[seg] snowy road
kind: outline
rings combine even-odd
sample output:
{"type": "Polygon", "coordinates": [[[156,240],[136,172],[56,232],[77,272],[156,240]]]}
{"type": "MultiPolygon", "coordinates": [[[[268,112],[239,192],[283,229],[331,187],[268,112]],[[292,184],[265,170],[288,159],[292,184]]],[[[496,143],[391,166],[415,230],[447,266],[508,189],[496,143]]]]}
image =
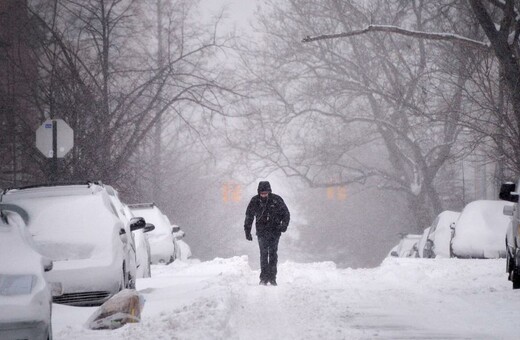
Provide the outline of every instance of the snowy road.
{"type": "Polygon", "coordinates": [[[245,257],[218,259],[207,262],[176,262],[168,266],[153,267],[153,278],[138,280],[138,289],[147,299],[140,324],[127,325],[115,331],[90,331],[82,326],[95,309],[54,305],[53,327],[56,339],[323,339],[518,339],[520,331],[520,292],[512,291],[504,272],[505,264],[503,260],[407,259],[387,259],[380,267],[371,269],[337,269],[333,263],[317,263],[309,264],[285,263],[279,266],[278,287],[258,286],[258,271],[251,270],[245,257]]]}

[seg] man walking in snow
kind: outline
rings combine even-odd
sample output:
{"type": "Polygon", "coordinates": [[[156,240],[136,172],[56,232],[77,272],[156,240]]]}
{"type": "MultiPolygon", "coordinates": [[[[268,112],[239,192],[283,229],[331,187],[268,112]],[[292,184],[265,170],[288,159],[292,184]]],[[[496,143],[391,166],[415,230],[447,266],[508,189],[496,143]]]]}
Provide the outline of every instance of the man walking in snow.
{"type": "Polygon", "coordinates": [[[258,187],[258,194],[252,198],[247,208],[244,226],[245,234],[247,240],[252,241],[252,236],[251,232],[253,220],[256,218],[256,234],[259,242],[261,271],[260,276],[260,284],[265,285],[270,284],[276,286],[277,264],[278,257],[277,255],[278,245],[281,234],[286,231],[290,220],[290,214],[286,205],[281,197],[272,193],[271,187],[269,181],[260,181],[258,187]]]}

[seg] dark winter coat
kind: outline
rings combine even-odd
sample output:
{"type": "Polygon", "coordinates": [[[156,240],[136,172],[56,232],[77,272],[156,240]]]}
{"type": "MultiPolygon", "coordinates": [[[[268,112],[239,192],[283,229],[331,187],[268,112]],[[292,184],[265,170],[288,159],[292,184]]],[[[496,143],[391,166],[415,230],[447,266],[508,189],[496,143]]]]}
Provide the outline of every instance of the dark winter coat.
{"type": "Polygon", "coordinates": [[[251,232],[253,220],[256,219],[256,234],[261,236],[269,233],[271,234],[280,235],[281,233],[286,231],[290,220],[290,214],[286,205],[281,197],[272,193],[270,193],[265,201],[259,195],[253,196],[247,208],[244,228],[246,232],[251,232]]]}

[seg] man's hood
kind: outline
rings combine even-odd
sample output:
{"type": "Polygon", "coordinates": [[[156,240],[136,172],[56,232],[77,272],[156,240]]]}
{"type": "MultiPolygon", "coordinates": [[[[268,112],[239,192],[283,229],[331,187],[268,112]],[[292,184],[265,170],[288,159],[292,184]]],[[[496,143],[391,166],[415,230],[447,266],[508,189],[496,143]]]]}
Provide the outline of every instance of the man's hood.
{"type": "Polygon", "coordinates": [[[267,192],[271,193],[272,192],[270,184],[268,181],[260,181],[258,187],[258,193],[263,192],[267,192]]]}

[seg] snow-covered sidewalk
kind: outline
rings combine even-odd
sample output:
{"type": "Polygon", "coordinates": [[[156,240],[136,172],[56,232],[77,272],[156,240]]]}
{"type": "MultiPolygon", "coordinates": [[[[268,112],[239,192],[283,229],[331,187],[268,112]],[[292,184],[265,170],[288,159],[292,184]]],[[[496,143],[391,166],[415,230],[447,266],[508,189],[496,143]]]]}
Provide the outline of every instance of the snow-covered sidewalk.
{"type": "Polygon", "coordinates": [[[55,339],[326,339],[517,339],[520,331],[520,291],[513,291],[505,275],[505,260],[409,259],[386,259],[380,267],[369,269],[338,269],[330,262],[303,264],[289,262],[279,265],[278,287],[258,286],[258,271],[251,270],[245,256],[204,262],[175,262],[167,266],[153,266],[152,278],[138,280],[137,287],[146,300],[141,323],[128,325],[113,331],[92,331],[84,328],[84,323],[95,309],[54,305],[53,324],[55,339]]]}

